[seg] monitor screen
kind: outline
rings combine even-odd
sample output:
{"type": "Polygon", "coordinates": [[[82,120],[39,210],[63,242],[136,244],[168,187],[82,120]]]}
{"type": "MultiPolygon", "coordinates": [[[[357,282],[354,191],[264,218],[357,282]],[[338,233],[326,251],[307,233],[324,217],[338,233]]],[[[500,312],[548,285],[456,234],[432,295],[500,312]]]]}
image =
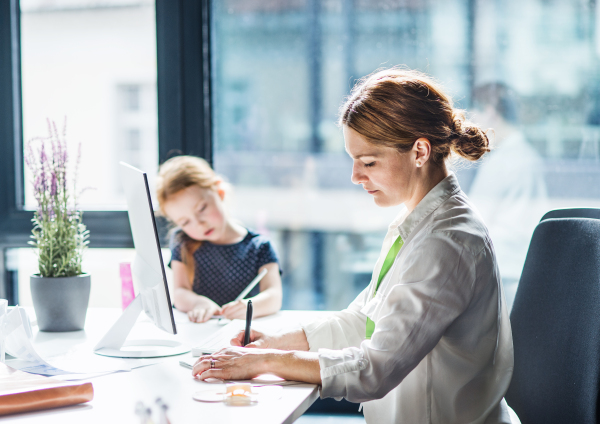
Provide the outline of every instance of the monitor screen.
{"type": "Polygon", "coordinates": [[[132,268],[132,276],[142,301],[144,311],[157,327],[172,334],[176,334],[176,328],[172,310],[171,303],[160,245],[147,177],[145,173],[121,161],[121,176],[127,202],[129,219],[136,253],[132,268]]]}

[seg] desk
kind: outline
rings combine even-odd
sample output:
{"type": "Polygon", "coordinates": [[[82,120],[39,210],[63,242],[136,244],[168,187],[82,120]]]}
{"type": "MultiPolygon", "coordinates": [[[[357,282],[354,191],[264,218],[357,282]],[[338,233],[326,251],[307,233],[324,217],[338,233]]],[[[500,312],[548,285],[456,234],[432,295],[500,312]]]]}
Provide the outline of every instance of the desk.
{"type": "MultiPolygon", "coordinates": [[[[222,403],[200,403],[191,398],[195,391],[211,389],[219,386],[193,379],[189,370],[179,366],[179,359],[191,359],[191,353],[182,355],[157,359],[159,363],[125,372],[111,374],[91,379],[94,387],[94,399],[90,403],[50,410],[2,417],[2,423],[97,423],[110,424],[139,422],[133,410],[137,401],[141,401],[155,409],[154,402],[159,397],[169,405],[169,417],[172,424],[199,423],[242,423],[247,424],[292,423],[319,397],[317,385],[307,384],[284,387],[282,399],[276,401],[259,403],[248,407],[229,407],[222,403]]],[[[72,350],[80,351],[91,350],[95,344],[119,316],[121,311],[114,309],[89,309],[84,330],[70,333],[51,333],[39,332],[34,327],[34,344],[42,356],[49,357],[72,350]]],[[[178,336],[172,336],[155,328],[145,316],[141,317],[130,335],[131,339],[152,337],[165,339],[172,338],[195,346],[204,338],[221,328],[215,320],[204,324],[190,323],[184,314],[176,313],[178,336]]],[[[309,320],[327,313],[307,311],[282,311],[273,316],[254,320],[253,327],[258,329],[271,326],[276,322],[285,326],[292,326],[302,320],[309,320]]]]}

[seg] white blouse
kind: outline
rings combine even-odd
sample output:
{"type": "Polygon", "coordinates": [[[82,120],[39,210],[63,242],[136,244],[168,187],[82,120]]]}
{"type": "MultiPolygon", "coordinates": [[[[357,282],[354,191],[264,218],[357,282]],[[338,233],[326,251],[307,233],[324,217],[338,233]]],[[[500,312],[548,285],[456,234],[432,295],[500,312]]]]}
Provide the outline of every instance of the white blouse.
{"type": "Polygon", "coordinates": [[[325,319],[303,325],[311,351],[318,351],[322,382],[321,397],[345,398],[353,402],[363,402],[365,421],[376,424],[393,423],[512,423],[519,421],[503,400],[511,379],[513,366],[513,351],[511,329],[492,243],[485,226],[461,190],[454,175],[450,174],[427,194],[409,215],[405,208],[389,227],[369,286],[344,310],[325,319]],[[390,247],[399,234],[403,237],[404,244],[373,298],[374,288],[384,260],[390,247]],[[365,340],[366,317],[372,318],[376,325],[371,340],[365,340]]]}

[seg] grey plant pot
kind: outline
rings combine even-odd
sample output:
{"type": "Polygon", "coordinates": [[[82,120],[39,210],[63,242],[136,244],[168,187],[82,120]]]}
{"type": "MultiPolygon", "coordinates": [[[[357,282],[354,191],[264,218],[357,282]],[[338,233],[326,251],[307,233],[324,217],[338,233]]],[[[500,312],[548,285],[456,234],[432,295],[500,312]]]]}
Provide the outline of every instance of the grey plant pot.
{"type": "Polygon", "coordinates": [[[90,293],[91,283],[90,274],[83,274],[72,277],[42,277],[38,275],[31,275],[30,280],[31,292],[38,325],[40,331],[55,332],[77,331],[84,328],[90,293]]]}

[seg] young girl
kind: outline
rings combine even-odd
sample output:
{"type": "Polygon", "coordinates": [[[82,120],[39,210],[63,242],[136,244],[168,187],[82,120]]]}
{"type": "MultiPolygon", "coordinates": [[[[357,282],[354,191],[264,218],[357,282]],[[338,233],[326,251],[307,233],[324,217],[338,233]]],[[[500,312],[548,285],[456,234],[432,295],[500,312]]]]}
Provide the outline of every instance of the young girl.
{"type": "Polygon", "coordinates": [[[178,227],[172,238],[171,245],[172,255],[171,266],[174,278],[174,303],[177,309],[187,313],[192,322],[205,322],[215,315],[221,315],[229,319],[245,319],[247,299],[235,301],[236,297],[242,292],[258,273],[264,269],[268,271],[259,284],[259,289],[255,287],[250,293],[256,317],[275,313],[281,308],[282,292],[278,258],[270,243],[266,238],[247,229],[228,218],[223,202],[225,194],[222,180],[203,159],[190,156],[178,156],[167,161],[160,167],[157,183],[157,196],[161,213],[178,227]]]}

